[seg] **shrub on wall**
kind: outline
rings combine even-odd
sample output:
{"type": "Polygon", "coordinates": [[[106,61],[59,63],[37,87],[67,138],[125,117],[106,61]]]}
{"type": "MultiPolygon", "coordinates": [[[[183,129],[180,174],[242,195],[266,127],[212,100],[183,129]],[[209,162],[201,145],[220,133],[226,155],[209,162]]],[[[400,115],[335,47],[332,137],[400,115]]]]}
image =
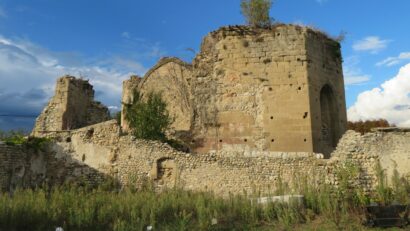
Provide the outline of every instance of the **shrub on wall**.
{"type": "Polygon", "coordinates": [[[272,0],[242,0],[241,3],[241,12],[244,16],[245,17],[248,24],[248,25],[256,27],[266,27],[270,26],[273,20],[269,15],[269,11],[272,5],[272,0]]]}
{"type": "Polygon", "coordinates": [[[166,141],[165,131],[167,130],[172,122],[172,119],[167,110],[166,107],[167,106],[160,93],[149,92],[144,100],[142,99],[141,94],[137,91],[135,91],[133,97],[133,103],[129,104],[125,104],[126,108],[125,112],[125,116],[128,121],[133,134],[136,138],[154,140],[166,141]]]}
{"type": "Polygon", "coordinates": [[[380,120],[370,120],[353,122],[349,121],[348,124],[348,128],[349,130],[353,130],[362,134],[369,132],[370,132],[372,128],[383,127],[395,127],[395,125],[394,124],[390,124],[387,120],[383,119],[378,119],[380,120]]]}
{"type": "Polygon", "coordinates": [[[19,145],[36,150],[43,150],[46,146],[51,140],[50,138],[42,137],[34,137],[28,136],[25,132],[21,130],[17,130],[17,131],[13,130],[5,132],[0,130],[0,141],[2,141],[7,145],[13,146],[18,145],[19,145]]]}

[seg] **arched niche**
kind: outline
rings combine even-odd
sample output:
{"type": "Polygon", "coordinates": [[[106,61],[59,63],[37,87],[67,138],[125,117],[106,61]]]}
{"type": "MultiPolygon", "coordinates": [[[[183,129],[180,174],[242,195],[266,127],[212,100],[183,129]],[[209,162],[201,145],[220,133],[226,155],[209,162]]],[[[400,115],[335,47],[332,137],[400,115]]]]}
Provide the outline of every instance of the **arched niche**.
{"type": "Polygon", "coordinates": [[[320,101],[321,123],[321,141],[325,157],[330,157],[330,153],[334,150],[337,145],[338,139],[339,126],[338,125],[339,117],[335,95],[333,90],[330,85],[326,84],[322,88],[320,92],[320,101]]]}

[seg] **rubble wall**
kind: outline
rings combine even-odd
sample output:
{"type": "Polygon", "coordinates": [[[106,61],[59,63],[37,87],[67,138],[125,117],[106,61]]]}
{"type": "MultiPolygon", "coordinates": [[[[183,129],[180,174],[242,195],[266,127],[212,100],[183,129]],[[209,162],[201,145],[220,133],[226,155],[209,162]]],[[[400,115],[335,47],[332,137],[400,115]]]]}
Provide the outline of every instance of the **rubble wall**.
{"type": "Polygon", "coordinates": [[[58,79],[56,84],[55,95],[50,100],[48,104],[36,120],[36,122],[32,134],[36,136],[40,136],[46,133],[80,128],[91,124],[95,124],[110,119],[108,108],[103,105],[100,102],[94,101],[94,91],[92,86],[87,81],[70,76],[65,76],[58,79]]]}
{"type": "Polygon", "coordinates": [[[172,127],[176,130],[184,131],[189,138],[187,144],[193,152],[200,153],[223,150],[232,152],[253,151],[296,152],[312,152],[325,153],[327,158],[346,129],[346,112],[342,69],[339,43],[320,32],[304,27],[289,25],[276,25],[269,29],[260,29],[243,26],[235,26],[223,27],[207,35],[202,42],[200,51],[193,61],[191,66],[175,58],[163,59],[145,75],[139,87],[141,92],[155,91],[163,92],[163,97],[169,106],[169,110],[175,119],[172,127]],[[336,118],[335,123],[330,118],[336,118]]]}
{"type": "Polygon", "coordinates": [[[338,185],[337,173],[339,168],[346,163],[351,163],[359,167],[360,173],[352,182],[358,187],[362,187],[365,192],[370,192],[377,183],[375,167],[379,162],[388,174],[388,178],[392,176],[393,170],[397,170],[402,176],[410,177],[409,149],[410,131],[402,130],[387,131],[383,130],[361,135],[352,131],[347,132],[341,140],[336,151],[332,155],[331,159],[323,159],[323,155],[306,152],[260,152],[256,151],[248,154],[231,152],[212,152],[205,154],[193,154],[176,151],[168,145],[152,141],[138,140],[129,135],[121,135],[119,126],[116,121],[109,121],[68,132],[53,134],[56,142],[52,144],[49,151],[40,155],[26,153],[17,147],[0,145],[0,182],[3,190],[8,188],[12,182],[46,182],[61,183],[65,181],[77,181],[81,179],[93,184],[97,184],[107,177],[117,179],[124,184],[133,184],[140,185],[152,180],[158,189],[162,189],[177,186],[190,190],[199,191],[208,190],[225,197],[231,193],[238,194],[259,192],[263,194],[273,193],[276,189],[279,182],[283,182],[291,188],[296,186],[303,178],[311,182],[323,180],[332,185],[338,185]]]}

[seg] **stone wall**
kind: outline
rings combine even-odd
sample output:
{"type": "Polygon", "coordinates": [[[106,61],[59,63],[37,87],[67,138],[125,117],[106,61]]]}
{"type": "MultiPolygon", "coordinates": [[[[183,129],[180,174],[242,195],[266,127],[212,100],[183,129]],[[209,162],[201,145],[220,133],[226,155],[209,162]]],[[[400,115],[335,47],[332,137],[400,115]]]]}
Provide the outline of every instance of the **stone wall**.
{"type": "Polygon", "coordinates": [[[60,184],[65,181],[73,181],[84,180],[92,184],[97,184],[107,177],[113,177],[124,184],[134,183],[140,185],[152,179],[159,190],[177,185],[186,189],[197,191],[209,190],[214,192],[218,195],[225,196],[231,193],[235,194],[260,192],[264,194],[274,193],[279,181],[283,182],[292,188],[304,178],[311,182],[323,179],[330,184],[338,185],[337,170],[347,162],[352,163],[359,167],[360,173],[357,179],[352,179],[352,183],[368,192],[372,190],[377,183],[375,167],[379,162],[391,178],[394,168],[403,176],[410,177],[410,147],[410,131],[401,129],[389,130],[379,130],[363,135],[349,130],[342,138],[336,150],[329,159],[323,159],[323,155],[306,152],[288,152],[252,151],[234,152],[226,151],[212,152],[205,154],[193,154],[176,151],[166,144],[151,141],[137,140],[129,135],[121,135],[120,127],[115,120],[102,123],[71,131],[49,134],[57,141],[51,145],[49,152],[34,153],[25,151],[20,147],[0,146],[0,184],[3,190],[16,182],[23,182],[27,185],[39,184],[43,182],[51,182],[55,184],[60,184]]]}
{"type": "Polygon", "coordinates": [[[343,74],[342,71],[342,57],[340,48],[340,44],[330,39],[326,39],[324,35],[320,33],[315,33],[309,30],[306,34],[306,51],[309,95],[310,117],[312,127],[313,151],[323,153],[328,157],[335,148],[346,129],[347,120],[343,74]]]}
{"type": "Polygon", "coordinates": [[[49,153],[43,151],[30,149],[22,145],[11,146],[4,144],[0,144],[0,190],[5,191],[12,191],[19,187],[33,187],[40,186],[47,182],[47,175],[52,172],[46,170],[50,164],[49,153]]]}
{"type": "Polygon", "coordinates": [[[57,151],[50,147],[45,150],[36,150],[21,145],[15,146],[0,144],[0,191],[12,191],[18,188],[33,188],[46,185],[60,185],[66,182],[73,182],[82,184],[96,185],[111,177],[103,173],[98,169],[93,168],[74,158],[69,153],[57,151]]]}
{"type": "Polygon", "coordinates": [[[185,134],[184,141],[195,153],[207,153],[211,151],[234,151],[246,149],[254,151],[313,152],[323,153],[328,157],[346,128],[346,112],[340,49],[340,44],[318,31],[303,27],[291,25],[276,25],[269,29],[258,29],[242,26],[224,27],[207,35],[202,42],[201,49],[191,66],[175,58],[163,59],[145,75],[139,86],[140,92],[161,91],[175,120],[172,128],[185,134]]]}
{"type": "Polygon", "coordinates": [[[135,92],[138,88],[139,83],[141,82],[141,78],[138,76],[131,76],[130,78],[124,81],[123,82],[123,88],[122,97],[121,104],[122,102],[121,109],[121,125],[122,129],[125,133],[129,131],[129,125],[127,120],[126,119],[126,105],[131,104],[133,103],[134,99],[134,94],[135,92]]]}
{"type": "Polygon", "coordinates": [[[94,101],[94,91],[92,86],[87,81],[70,76],[65,76],[58,79],[56,85],[55,94],[39,116],[36,121],[32,134],[39,137],[45,133],[59,131],[69,130],[83,127],[91,124],[95,124],[110,119],[108,108],[103,105],[100,102],[94,101]]]}
{"type": "Polygon", "coordinates": [[[387,178],[390,181],[393,176],[395,170],[397,170],[401,175],[410,179],[410,129],[402,128],[381,128],[379,129],[374,129],[373,132],[362,135],[352,131],[347,131],[340,141],[336,149],[332,154],[332,159],[338,159],[343,160],[350,159],[363,164],[360,164],[370,170],[368,171],[373,171],[373,163],[379,162],[383,170],[386,170],[387,178]]]}
{"type": "Polygon", "coordinates": [[[183,137],[190,132],[194,117],[190,84],[192,76],[192,66],[176,58],[162,58],[155,67],[150,70],[144,77],[141,82],[139,87],[143,98],[149,93],[152,92],[160,93],[167,104],[167,109],[173,119],[170,129],[170,134],[179,137],[183,137]]]}

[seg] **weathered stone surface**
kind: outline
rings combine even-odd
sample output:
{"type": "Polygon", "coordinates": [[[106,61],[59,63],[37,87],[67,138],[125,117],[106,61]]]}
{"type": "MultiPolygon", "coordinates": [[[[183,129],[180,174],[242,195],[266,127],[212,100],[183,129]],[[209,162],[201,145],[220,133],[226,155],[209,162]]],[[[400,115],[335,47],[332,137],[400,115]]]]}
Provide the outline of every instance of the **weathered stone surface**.
{"type": "Polygon", "coordinates": [[[143,98],[147,93],[152,92],[160,93],[167,104],[167,109],[174,121],[171,125],[171,130],[169,134],[179,136],[184,135],[191,130],[191,127],[193,119],[193,108],[189,83],[192,74],[190,65],[176,58],[162,58],[157,65],[150,70],[143,78],[139,86],[140,94],[141,92],[143,98]]]}
{"type": "Polygon", "coordinates": [[[94,92],[93,88],[87,81],[70,76],[65,76],[58,79],[56,85],[55,94],[44,109],[36,121],[32,134],[36,136],[41,136],[47,133],[74,129],[108,120],[110,118],[108,109],[103,105],[100,102],[94,101],[94,92]]]}
{"type": "Polygon", "coordinates": [[[123,81],[122,103],[121,108],[121,126],[123,131],[126,132],[130,130],[129,125],[127,120],[126,119],[126,105],[128,104],[132,104],[134,100],[133,97],[134,97],[134,93],[137,89],[138,91],[138,86],[141,82],[141,78],[138,76],[133,75],[135,76],[131,76],[128,80],[123,81]]]}
{"type": "Polygon", "coordinates": [[[50,151],[35,154],[25,151],[19,147],[0,145],[0,184],[2,189],[6,190],[17,185],[35,185],[44,182],[52,182],[59,183],[83,178],[93,185],[99,182],[106,176],[114,177],[124,184],[134,183],[140,185],[149,180],[153,180],[159,190],[177,185],[185,189],[199,191],[210,190],[221,196],[226,196],[230,193],[238,194],[260,192],[262,196],[271,196],[277,189],[278,184],[282,181],[282,187],[292,188],[301,183],[301,179],[305,179],[312,184],[323,179],[329,184],[337,187],[339,183],[337,176],[338,168],[342,167],[344,163],[353,163],[359,167],[359,174],[356,179],[351,179],[351,184],[357,187],[362,187],[365,193],[372,191],[377,184],[375,165],[380,162],[383,168],[387,170],[390,178],[391,172],[394,168],[403,176],[410,176],[409,150],[410,132],[402,131],[389,132],[379,131],[362,135],[349,130],[340,141],[336,151],[332,155],[331,159],[323,159],[315,153],[264,152],[260,153],[254,152],[248,156],[241,153],[237,154],[223,151],[204,154],[197,154],[178,152],[166,144],[150,141],[138,140],[129,135],[121,135],[120,127],[115,120],[102,123],[71,131],[52,134],[57,142],[52,145],[50,151]]]}
{"type": "Polygon", "coordinates": [[[141,92],[154,91],[162,91],[171,113],[175,119],[173,129],[186,135],[183,140],[197,153],[206,153],[210,151],[233,150],[292,152],[311,152],[324,153],[327,158],[346,129],[346,112],[342,69],[339,43],[318,32],[304,27],[289,25],[278,25],[268,29],[254,29],[242,26],[224,27],[211,33],[204,38],[200,52],[191,65],[174,58],[164,58],[145,75],[139,88],[141,92]]]}

